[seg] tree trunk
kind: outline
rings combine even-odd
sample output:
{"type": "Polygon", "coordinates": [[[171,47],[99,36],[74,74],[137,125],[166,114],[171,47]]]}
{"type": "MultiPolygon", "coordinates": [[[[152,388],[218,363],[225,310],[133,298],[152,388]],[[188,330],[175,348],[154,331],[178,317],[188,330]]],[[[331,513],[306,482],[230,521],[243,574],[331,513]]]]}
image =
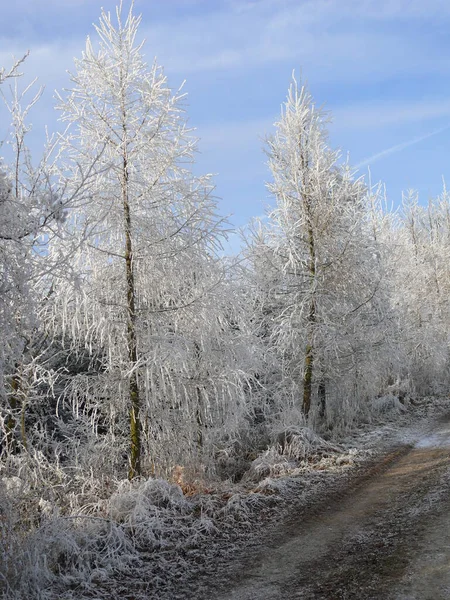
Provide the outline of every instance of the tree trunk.
{"type": "Polygon", "coordinates": [[[316,318],[315,280],[316,274],[316,260],[314,235],[311,223],[309,202],[306,201],[309,222],[308,227],[309,263],[310,292],[311,296],[308,316],[307,319],[307,343],[305,353],[303,376],[303,398],[302,411],[307,418],[311,405],[312,387],[314,364],[314,341],[316,318]]]}
{"type": "Polygon", "coordinates": [[[302,410],[305,416],[307,417],[309,413],[311,405],[313,372],[314,366],[314,348],[313,337],[314,333],[313,326],[315,322],[315,303],[311,302],[308,322],[309,326],[308,337],[308,342],[306,346],[304,364],[303,387],[303,399],[302,410]]]}
{"type": "Polygon", "coordinates": [[[204,426],[202,414],[201,409],[201,392],[199,387],[197,385],[196,389],[197,403],[196,413],[197,433],[196,439],[197,445],[197,450],[202,451],[204,443],[203,432],[204,426]]]}
{"type": "Polygon", "coordinates": [[[319,415],[322,419],[325,417],[326,409],[326,385],[324,379],[322,378],[319,382],[318,388],[319,410],[319,415]]]}
{"type": "Polygon", "coordinates": [[[14,437],[14,433],[16,426],[16,419],[14,415],[16,414],[19,403],[18,397],[19,387],[19,380],[17,375],[14,375],[11,379],[11,394],[9,399],[9,403],[11,412],[8,416],[5,423],[6,427],[6,448],[8,453],[12,453],[16,450],[16,445],[14,437]]]}
{"type": "Polygon", "coordinates": [[[125,227],[125,252],[126,274],[127,304],[127,340],[128,360],[132,371],[129,382],[130,410],[130,440],[131,444],[129,480],[137,476],[141,475],[141,442],[140,403],[139,392],[136,368],[137,362],[136,314],[135,309],[135,301],[136,297],[133,267],[133,251],[131,231],[131,221],[130,208],[128,194],[128,165],[126,155],[123,159],[123,203],[125,227]]]}
{"type": "MultiPolygon", "coordinates": [[[[198,450],[201,451],[203,447],[204,443],[204,439],[203,432],[205,425],[203,420],[202,407],[202,396],[200,386],[196,384],[196,398],[197,402],[196,407],[196,415],[197,433],[196,437],[197,445],[198,450]]],[[[199,344],[195,340],[194,343],[195,360],[196,368],[195,377],[198,381],[200,379],[201,361],[201,354],[202,352],[199,344]]]]}
{"type": "Polygon", "coordinates": [[[136,317],[135,303],[136,299],[131,222],[129,191],[128,139],[127,124],[127,105],[124,67],[121,64],[120,71],[121,105],[123,134],[122,139],[122,196],[124,217],[126,279],[127,301],[127,342],[128,360],[131,371],[129,383],[130,429],[130,459],[129,480],[141,475],[141,433],[140,410],[140,401],[137,374],[137,364],[138,360],[137,352],[136,317]]]}

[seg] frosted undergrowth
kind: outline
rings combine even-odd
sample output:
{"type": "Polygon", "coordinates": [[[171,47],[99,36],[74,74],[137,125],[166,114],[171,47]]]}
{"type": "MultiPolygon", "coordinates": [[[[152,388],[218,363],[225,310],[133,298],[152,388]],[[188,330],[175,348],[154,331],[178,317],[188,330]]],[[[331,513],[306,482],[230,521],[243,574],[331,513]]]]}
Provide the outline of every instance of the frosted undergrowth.
{"type": "Polygon", "coordinates": [[[392,394],[388,394],[375,399],[371,403],[373,411],[377,413],[391,413],[401,414],[406,412],[407,410],[406,406],[400,401],[398,397],[392,394]]]}
{"type": "Polygon", "coordinates": [[[311,429],[307,427],[291,427],[277,434],[277,443],[282,453],[292,459],[299,461],[307,460],[313,457],[319,457],[328,455],[339,452],[343,449],[336,444],[333,444],[327,441],[317,434],[311,429]]]}
{"type": "MultiPolygon", "coordinates": [[[[179,563],[182,553],[189,549],[195,549],[216,535],[220,529],[235,527],[236,523],[245,526],[250,515],[266,502],[265,496],[256,492],[249,495],[244,489],[186,497],[180,486],[162,479],[143,479],[132,482],[124,481],[117,482],[116,487],[108,500],[98,498],[96,515],[79,513],[58,516],[56,511],[46,516],[39,512],[42,499],[33,498],[33,503],[28,504],[28,532],[22,526],[25,507],[22,495],[22,522],[16,517],[19,513],[17,502],[19,491],[31,495],[31,489],[23,484],[19,477],[3,479],[0,489],[2,513],[0,540],[2,554],[0,587],[6,598],[42,599],[71,598],[71,590],[76,589],[75,598],[89,597],[115,578],[125,577],[130,570],[140,564],[144,555],[151,560],[153,572],[163,581],[163,574],[179,563]],[[166,552],[172,553],[172,560],[168,561],[166,552]]],[[[92,512],[92,498],[85,512],[92,512]]]]}
{"type": "MultiPolygon", "coordinates": [[[[244,481],[259,483],[266,479],[265,487],[267,488],[268,481],[289,475],[298,475],[306,471],[332,469],[340,466],[352,464],[352,457],[356,452],[353,448],[345,452],[342,446],[325,440],[308,427],[290,427],[277,433],[273,444],[253,461],[243,479],[244,481]]],[[[275,488],[280,484],[274,484],[275,488]]]]}
{"type": "MultiPolygon", "coordinates": [[[[6,599],[80,600],[86,598],[107,599],[120,597],[117,584],[141,586],[133,596],[137,599],[184,597],[180,591],[180,582],[201,577],[207,560],[212,565],[232,559],[237,547],[251,540],[265,519],[273,519],[287,510],[294,499],[297,504],[326,492],[330,477],[338,478],[349,467],[367,458],[386,440],[397,439],[411,430],[404,427],[413,419],[406,413],[397,414],[393,403],[394,421],[385,410],[363,431],[354,432],[336,442],[326,440],[306,427],[291,427],[274,434],[272,443],[252,461],[240,483],[196,482],[198,493],[190,486],[153,478],[136,480],[132,482],[115,480],[106,474],[100,478],[82,476],[76,469],[69,471],[46,462],[43,456],[36,454],[15,467],[16,475],[6,474],[0,481],[0,540],[1,562],[0,589],[6,599]]],[[[427,399],[413,409],[423,416],[437,414],[449,404],[446,400],[433,404],[427,399]]]]}

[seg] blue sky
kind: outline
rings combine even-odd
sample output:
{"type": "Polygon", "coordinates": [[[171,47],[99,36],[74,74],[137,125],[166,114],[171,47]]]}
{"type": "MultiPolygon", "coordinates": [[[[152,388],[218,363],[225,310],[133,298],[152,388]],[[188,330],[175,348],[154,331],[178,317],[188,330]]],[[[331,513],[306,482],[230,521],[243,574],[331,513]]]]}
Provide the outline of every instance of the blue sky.
{"type": "MultiPolygon", "coordinates": [[[[231,220],[235,226],[244,226],[252,216],[262,215],[269,198],[263,183],[269,178],[263,147],[263,136],[271,131],[285,97],[293,69],[306,80],[317,103],[331,111],[330,144],[350,153],[350,162],[364,170],[370,165],[373,181],[385,181],[389,201],[397,205],[403,189],[418,188],[423,202],[440,191],[443,177],[450,181],[450,3],[444,0],[236,0],[135,0],[135,12],[143,14],[141,34],[147,40],[144,51],[150,63],[155,56],[164,67],[172,88],[187,80],[189,123],[196,128],[200,139],[197,172],[214,172],[222,214],[233,214],[231,220]]],[[[34,125],[32,148],[36,153],[45,123],[52,130],[57,126],[53,109],[53,91],[68,85],[66,70],[72,70],[74,56],[80,56],[86,36],[93,33],[92,23],[98,21],[101,6],[114,12],[115,0],[3,0],[0,35],[0,65],[10,65],[12,55],[20,56],[28,48],[31,53],[23,69],[27,81],[36,76],[46,88],[43,99],[30,118],[34,125]]],[[[9,116],[0,107],[0,139],[4,139],[9,116]]]]}

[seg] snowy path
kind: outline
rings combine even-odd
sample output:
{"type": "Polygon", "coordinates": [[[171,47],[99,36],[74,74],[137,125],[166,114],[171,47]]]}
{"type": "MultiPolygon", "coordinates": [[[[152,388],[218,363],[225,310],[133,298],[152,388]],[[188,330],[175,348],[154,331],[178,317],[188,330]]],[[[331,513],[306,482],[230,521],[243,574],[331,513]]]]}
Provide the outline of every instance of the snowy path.
{"type": "Polygon", "coordinates": [[[450,424],[442,423],[432,435],[422,437],[414,447],[406,446],[387,456],[383,463],[351,490],[332,500],[321,512],[308,520],[297,523],[294,519],[286,525],[271,547],[267,544],[258,557],[253,557],[251,567],[236,576],[236,580],[216,595],[217,600],[352,599],[444,600],[450,598],[450,424]]]}

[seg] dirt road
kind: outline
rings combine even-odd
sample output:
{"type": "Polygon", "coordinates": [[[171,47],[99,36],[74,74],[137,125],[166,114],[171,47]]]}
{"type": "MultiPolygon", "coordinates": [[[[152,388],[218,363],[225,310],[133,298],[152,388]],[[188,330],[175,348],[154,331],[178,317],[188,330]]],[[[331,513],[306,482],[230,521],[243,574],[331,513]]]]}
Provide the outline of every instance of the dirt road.
{"type": "Polygon", "coordinates": [[[300,520],[291,519],[273,539],[268,541],[257,556],[249,556],[243,569],[229,585],[225,593],[219,592],[215,597],[219,600],[355,599],[450,600],[450,421],[440,423],[432,435],[423,435],[414,445],[400,447],[386,456],[385,460],[343,493],[334,496],[312,517],[300,520]]]}

